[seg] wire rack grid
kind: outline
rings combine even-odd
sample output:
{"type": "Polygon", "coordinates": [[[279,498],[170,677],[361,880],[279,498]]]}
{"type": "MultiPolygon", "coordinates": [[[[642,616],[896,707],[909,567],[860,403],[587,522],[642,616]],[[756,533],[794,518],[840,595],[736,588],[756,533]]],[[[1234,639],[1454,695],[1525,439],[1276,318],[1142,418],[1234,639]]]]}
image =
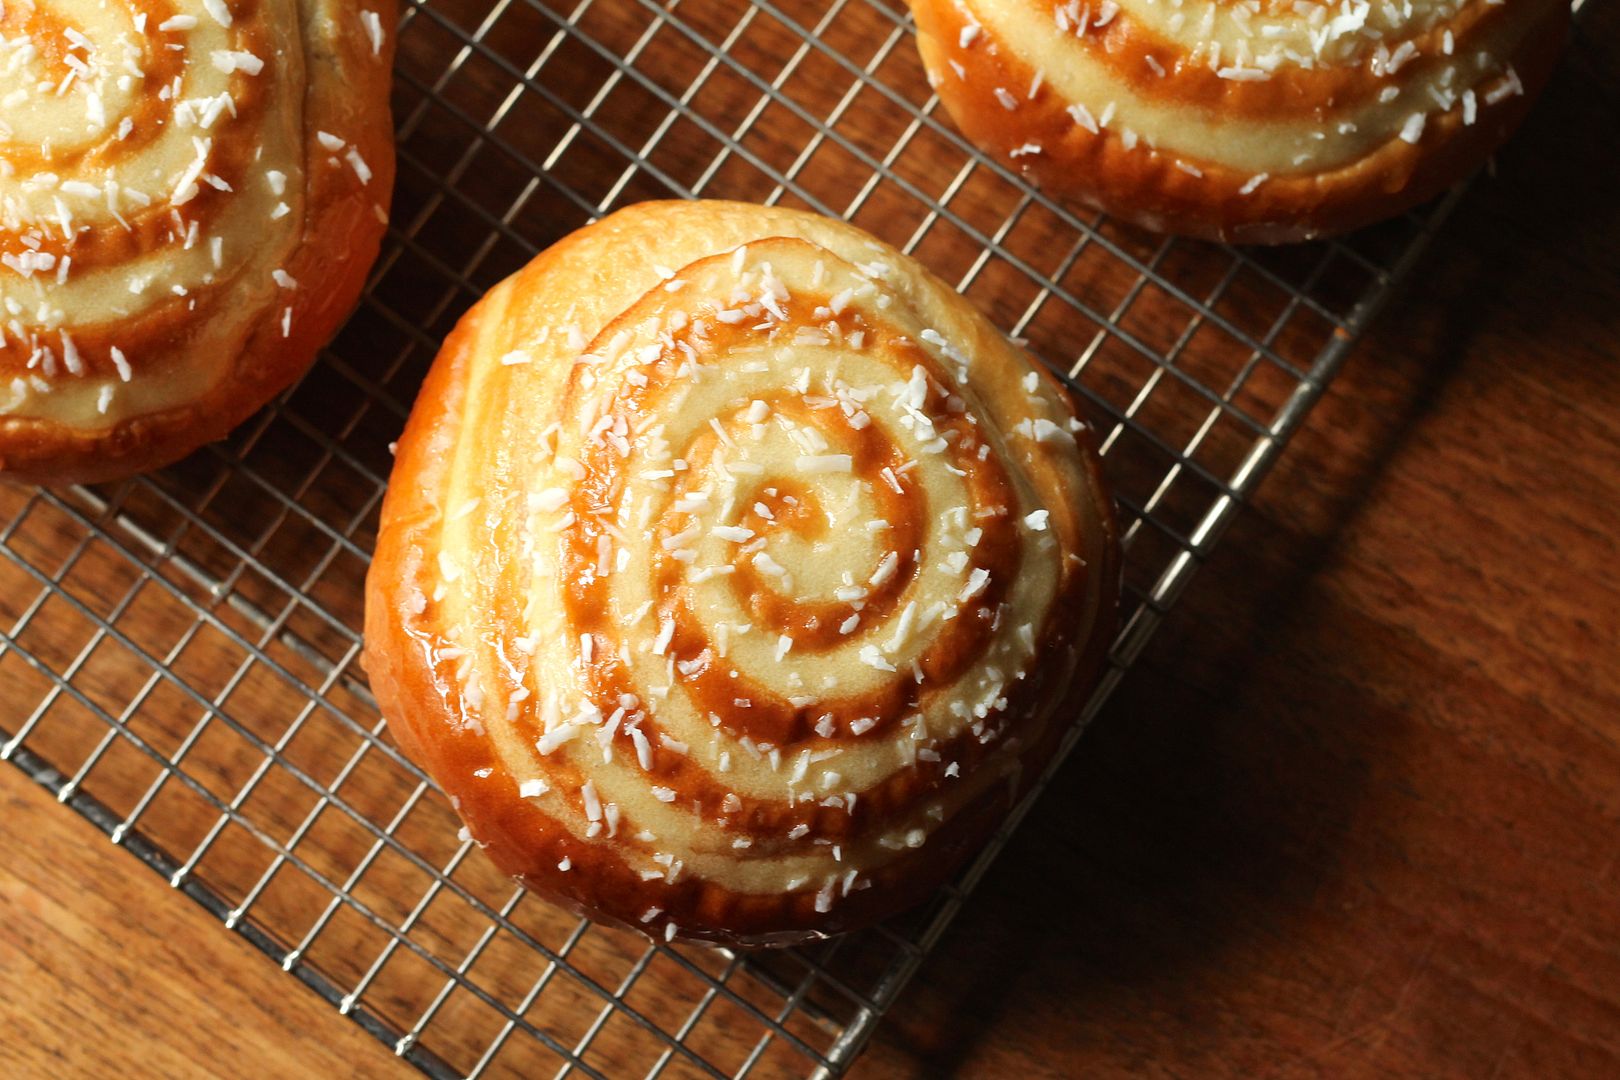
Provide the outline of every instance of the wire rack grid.
{"type": "Polygon", "coordinates": [[[393,228],[360,308],[309,376],[231,437],[156,475],[94,488],[0,492],[0,753],[410,1063],[435,1076],[834,1076],[844,1072],[1032,803],[1025,801],[981,858],[928,905],[886,925],[807,948],[754,953],[658,944],[570,917],[512,887],[459,834],[444,796],[390,743],[360,668],[361,589],[394,438],[439,340],[474,298],[561,235],[618,206],[649,197],[724,197],[807,207],[848,219],[929,263],[1071,383],[1098,430],[1121,510],[1127,556],[1125,617],[1105,681],[1064,742],[1065,754],[1299,426],[1369,319],[1405,273],[1456,198],[1345,241],[1257,252],[1153,237],[1056,204],[971,148],[937,112],[899,0],[412,0],[401,17],[395,91],[399,168],[393,228]]]}

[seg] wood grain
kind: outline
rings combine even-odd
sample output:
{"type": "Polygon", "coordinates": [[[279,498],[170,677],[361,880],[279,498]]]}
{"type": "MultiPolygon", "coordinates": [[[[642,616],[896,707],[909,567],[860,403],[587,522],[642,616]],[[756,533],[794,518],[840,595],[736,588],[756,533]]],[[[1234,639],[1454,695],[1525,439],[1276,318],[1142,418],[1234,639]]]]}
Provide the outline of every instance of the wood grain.
{"type": "Polygon", "coordinates": [[[1620,1074],[1620,446],[1620,215],[1608,190],[1620,167],[1614,140],[1593,135],[1620,129],[1620,21],[1612,4],[1592,13],[1591,52],[1574,55],[1494,178],[1479,184],[1417,272],[1413,291],[1385,314],[1265,486],[894,1012],[855,1077],[1245,1076],[1610,1077],[1620,1074]]]}
{"type": "Polygon", "coordinates": [[[414,1074],[357,1027],[345,1021],[235,935],[224,933],[210,915],[181,897],[16,769],[0,769],[0,1007],[0,1067],[11,1077],[160,1076],[175,1078],[221,1076],[397,1076],[414,1074]]]}
{"type": "MultiPolygon", "coordinates": [[[[1610,186],[1620,172],[1617,4],[1594,11],[1591,55],[1572,59],[1491,182],[1481,184],[1339,381],[883,1028],[857,1076],[1289,1075],[1604,1076],[1620,1071],[1620,654],[1620,606],[1613,575],[1620,535],[1620,225],[1610,186]]],[[[8,1075],[336,1075],[398,1072],[388,1053],[10,768],[0,768],[0,1064],[8,1075]]],[[[204,517],[244,544],[261,530],[290,582],[310,567],[320,601],[357,626],[357,560],[315,566],[327,543],[291,519],[278,525],[263,491],[233,475],[204,517]]],[[[304,701],[260,664],[227,691],[240,651],[210,628],[179,652],[178,667],[272,741],[304,701]]],[[[298,432],[247,463],[310,512],[343,521],[368,489],[335,465],[305,490],[298,432]]],[[[355,388],[323,366],[324,385],[293,403],[378,469],[398,420],[372,416],[343,428],[355,388]]],[[[238,793],[263,756],[215,721],[190,752],[187,768],[222,799],[238,793]]],[[[274,936],[296,943],[326,900],[307,874],[285,870],[254,908],[274,936]]],[[[375,929],[342,911],[309,953],[321,970],[353,982],[387,943],[375,929]]],[[[190,853],[217,812],[171,782],[143,821],[168,851],[190,853]]],[[[328,809],[299,846],[316,870],[343,880],[372,841],[342,814],[328,809]]],[[[440,984],[403,951],[373,985],[367,1003],[407,1024],[440,984]]],[[[359,740],[317,711],[283,755],[327,783],[359,740]]],[[[75,684],[116,713],[141,689],[146,670],[124,651],[101,648],[75,684]]],[[[105,727],[59,701],[29,740],[74,766],[96,747],[105,727]]],[[[315,797],[276,768],[245,805],[281,841],[302,821],[315,797]]],[[[345,793],[375,821],[392,817],[415,783],[372,752],[345,793]]],[[[356,890],[389,919],[404,918],[426,878],[387,852],[356,890]]],[[[210,850],[201,871],[228,892],[252,886],[269,856],[233,827],[210,850]]],[[[115,747],[86,783],[121,814],[157,774],[152,761],[115,747]]],[[[165,754],[199,721],[197,706],[159,686],[131,722],[165,754]]],[[[96,612],[112,609],[132,574],[100,544],[71,572],[69,586],[96,612]]],[[[454,997],[436,1028],[439,1050],[468,1066],[498,1024],[454,997]]],[[[73,661],[89,624],[54,605],[22,641],[59,668],[73,661]]],[[[159,655],[188,630],[191,614],[148,584],[131,607],[159,655]]],[[[483,923],[441,903],[425,914],[415,938],[454,963],[483,923]]],[[[13,541],[44,567],[67,554],[75,528],[45,507],[13,541]]],[[[454,852],[454,817],[434,802],[404,822],[405,842],[440,862],[454,852]]],[[[663,1023],[677,1024],[695,979],[656,971],[632,1000],[663,1023]]],[[[572,959],[609,983],[638,955],[635,941],[592,932],[572,959]]],[[[338,348],[346,361],[408,401],[412,366],[398,380],[365,367],[388,333],[375,319],[338,348]]],[[[990,264],[973,295],[1008,326],[1023,310],[1022,283],[990,264]]],[[[547,991],[548,1022],[572,1039],[598,1006],[563,980],[547,991]]],[[[782,168],[803,144],[792,118],[772,113],[749,145],[782,168]]],[[[47,687],[12,657],[0,657],[0,700],[29,712],[47,687]]],[[[903,242],[913,208],[883,187],[861,223],[903,242]]],[[[533,955],[497,940],[511,955],[485,977],[513,1002],[534,979],[533,955]]],[[[610,1025],[608,1075],[627,1075],[659,1050],[610,1025]]],[[[659,151],[666,168],[701,172],[713,147],[691,131],[659,151]]],[[[474,63],[450,91],[474,114],[502,89],[474,63]]],[[[551,201],[513,220],[540,243],[573,225],[551,201]]],[[[758,1029],[717,1007],[713,1053],[745,1049],[758,1029]]],[[[772,185],[729,159],[713,194],[764,197],[772,185]]],[[[421,236],[445,258],[480,233],[433,217],[421,236]]],[[[298,633],[336,660],[346,643],[302,609],[289,616],[298,633]]],[[[853,109],[850,131],[881,151],[897,117],[853,109]]],[[[570,922],[525,903],[515,917],[554,947],[570,922]]],[[[919,254],[959,274],[978,249],[929,239],[919,254]]],[[[0,614],[15,619],[35,585],[0,573],[0,614]]],[[[471,859],[457,878],[498,907],[500,880],[471,859]]],[[[558,174],[583,187],[618,166],[565,156],[558,174]]],[[[612,99],[602,114],[626,131],[661,114],[612,99]]],[[[279,611],[279,586],[247,574],[235,594],[279,611]]],[[[187,556],[226,572],[236,561],[191,530],[187,556]]],[[[431,185],[405,168],[401,213],[426,203],[431,185]]],[[[471,277],[486,285],[523,256],[503,247],[471,277]]],[[[1077,325],[1043,316],[1030,332],[1059,348],[1077,325]]],[[[501,171],[474,169],[466,187],[495,204],[501,171]]],[[[184,584],[228,625],[257,634],[232,608],[184,584]]],[[[1051,245],[1039,230],[1008,236],[1032,260],[1051,245]]],[[[375,718],[339,684],[330,696],[368,726],[375,718]]],[[[511,135],[542,149],[556,133],[531,122],[511,135]]],[[[897,166],[936,179],[954,168],[925,157],[897,166]]],[[[452,159],[464,131],[424,127],[452,159]]],[[[313,684],[321,673],[271,645],[272,655],[313,684]]],[[[191,462],[190,491],[207,487],[211,458],[191,462]]],[[[508,1075],[551,1071],[539,1058],[508,1061],[508,1075]]],[[[842,87],[830,78],[806,91],[836,102],[842,87]]],[[[792,1075],[791,1053],[757,1075],[792,1075]]]]}

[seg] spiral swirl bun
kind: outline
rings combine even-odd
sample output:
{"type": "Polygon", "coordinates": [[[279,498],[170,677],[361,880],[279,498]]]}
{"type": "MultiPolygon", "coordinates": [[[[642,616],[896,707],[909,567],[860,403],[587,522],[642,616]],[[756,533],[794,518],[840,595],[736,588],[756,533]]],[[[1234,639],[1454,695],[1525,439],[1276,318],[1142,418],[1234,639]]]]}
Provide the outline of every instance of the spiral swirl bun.
{"type": "Polygon", "coordinates": [[[621,212],[567,238],[484,297],[445,343],[401,440],[368,586],[366,663],[394,736],[451,794],[473,835],[506,872],[579,911],[661,934],[764,944],[830,933],[878,918],[928,893],[980,843],[1052,748],[1078,692],[1088,689],[1112,626],[1118,572],[1111,512],[1067,398],[955,293],[911,260],[851,227],[808,214],[727,203],[650,203],[621,212]]]}
{"type": "Polygon", "coordinates": [[[1569,24],[1568,0],[1193,0],[911,0],[924,62],[943,103],[966,135],[1049,189],[1154,229],[1239,242],[1287,242],[1344,231],[1393,215],[1435,194],[1477,168],[1522,118],[1555,61],[1569,24]]]}
{"type": "Polygon", "coordinates": [[[355,301],[384,229],[393,171],[388,96],[393,10],[390,0],[8,0],[0,9],[0,306],[0,471],[40,482],[105,479],[163,464],[222,434],[301,373],[355,301]]]}

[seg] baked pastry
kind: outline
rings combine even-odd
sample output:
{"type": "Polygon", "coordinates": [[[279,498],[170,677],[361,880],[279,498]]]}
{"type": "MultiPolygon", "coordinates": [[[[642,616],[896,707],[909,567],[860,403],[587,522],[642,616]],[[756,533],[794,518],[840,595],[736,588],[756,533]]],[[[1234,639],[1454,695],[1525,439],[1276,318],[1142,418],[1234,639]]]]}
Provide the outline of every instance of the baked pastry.
{"type": "Polygon", "coordinates": [[[1118,564],[1110,504],[1068,397],[940,279],[854,227],[802,212],[722,202],[642,203],[572,234],[488,293],[445,341],[399,443],[367,586],[366,659],[374,693],[399,745],[434,776],[498,867],[570,909],[655,934],[751,944],[797,941],[867,923],[925,896],[980,844],[1044,762],[1098,669],[1113,628],[1118,564]]]}
{"type": "Polygon", "coordinates": [[[0,476],[42,483],[105,480],[160,466],[222,435],[300,375],[356,302],[385,226],[394,169],[388,102],[394,14],[393,0],[175,0],[158,6],[34,0],[0,7],[7,78],[0,104],[0,386],[0,476]]]}
{"type": "Polygon", "coordinates": [[[1184,4],[1179,0],[911,0],[923,61],[943,103],[966,136],[1048,189],[1155,230],[1238,242],[1275,243],[1334,234],[1396,214],[1438,193],[1478,167],[1520,121],[1549,74],[1568,29],[1569,0],[1426,0],[1392,3],[1259,0],[1184,4]]]}

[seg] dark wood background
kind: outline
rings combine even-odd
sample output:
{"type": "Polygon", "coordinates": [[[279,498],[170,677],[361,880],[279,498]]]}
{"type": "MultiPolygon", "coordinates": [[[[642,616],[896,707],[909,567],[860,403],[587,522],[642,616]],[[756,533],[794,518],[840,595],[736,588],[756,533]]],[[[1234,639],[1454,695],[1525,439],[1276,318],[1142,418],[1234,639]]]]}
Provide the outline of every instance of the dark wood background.
{"type": "Polygon", "coordinates": [[[1289,1075],[1603,1077],[1620,1076],[1620,204],[1620,22],[1607,4],[1590,26],[1596,49],[1574,57],[1489,181],[1479,184],[1416,273],[1415,287],[1379,324],[1129,678],[894,1015],[866,1063],[866,1076],[1289,1075]]]}
{"type": "MultiPolygon", "coordinates": [[[[1620,6],[1600,0],[1585,39],[1491,179],[1481,182],[1340,379],[882,1029],[856,1076],[1299,1075],[1620,1076],[1620,206],[1620,6]]],[[[363,1075],[405,1072],[387,1053],[12,769],[0,769],[0,1061],[11,1075],[363,1075]]]]}

